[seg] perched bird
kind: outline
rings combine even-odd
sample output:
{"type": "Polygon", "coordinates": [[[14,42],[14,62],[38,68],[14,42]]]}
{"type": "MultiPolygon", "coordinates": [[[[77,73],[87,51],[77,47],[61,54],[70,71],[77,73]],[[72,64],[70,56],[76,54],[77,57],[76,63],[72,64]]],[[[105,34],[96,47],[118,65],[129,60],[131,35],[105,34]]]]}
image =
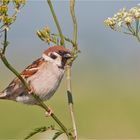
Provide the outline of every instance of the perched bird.
{"type": "MultiPolygon", "coordinates": [[[[55,92],[59,86],[65,71],[64,68],[66,64],[67,60],[71,58],[71,54],[69,50],[68,49],[61,46],[54,46],[49,48],[43,53],[43,54],[41,58],[40,58],[35,61],[24,70],[21,74],[21,75],[33,90],[34,93],[44,101],[47,100],[54,95],[55,92]]],[[[11,100],[24,103],[27,104],[37,104],[36,100],[34,98],[26,89],[18,78],[15,78],[8,86],[6,89],[1,92],[0,93],[0,99],[4,99],[11,100]]]]}

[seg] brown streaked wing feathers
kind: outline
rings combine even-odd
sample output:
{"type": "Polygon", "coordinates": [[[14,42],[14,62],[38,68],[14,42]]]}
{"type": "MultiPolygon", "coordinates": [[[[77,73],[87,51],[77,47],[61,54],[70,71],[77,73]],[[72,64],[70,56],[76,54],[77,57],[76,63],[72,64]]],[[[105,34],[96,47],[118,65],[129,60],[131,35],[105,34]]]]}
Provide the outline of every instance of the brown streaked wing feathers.
{"type": "MultiPolygon", "coordinates": [[[[16,77],[8,86],[3,92],[7,91],[5,92],[9,93],[4,97],[2,98],[7,98],[7,99],[12,97],[13,95],[13,99],[15,97],[22,92],[23,92],[24,89],[22,88],[20,79],[19,79],[16,77]],[[21,92],[18,91],[21,90],[21,92]],[[13,94],[12,95],[12,96],[9,95],[13,94]],[[12,94],[9,94],[10,93],[12,94]]],[[[25,79],[34,74],[38,71],[38,70],[37,66],[38,68],[44,61],[44,59],[42,58],[40,58],[35,61],[24,70],[21,74],[22,77],[25,78],[25,79]]]]}
{"type": "Polygon", "coordinates": [[[24,70],[21,74],[25,79],[36,73],[38,71],[38,67],[44,62],[44,59],[42,58],[40,58],[35,61],[24,70]]]}

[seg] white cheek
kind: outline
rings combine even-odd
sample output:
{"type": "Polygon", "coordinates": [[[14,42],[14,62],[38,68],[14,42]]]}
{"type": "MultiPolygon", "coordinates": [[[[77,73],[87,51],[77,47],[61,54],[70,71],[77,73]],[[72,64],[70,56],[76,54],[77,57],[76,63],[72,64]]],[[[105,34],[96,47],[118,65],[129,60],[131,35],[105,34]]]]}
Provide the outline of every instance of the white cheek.
{"type": "Polygon", "coordinates": [[[45,61],[52,62],[54,62],[54,60],[48,56],[44,54],[41,56],[43,57],[45,61]]]}
{"type": "Polygon", "coordinates": [[[59,56],[56,60],[55,58],[54,64],[55,64],[59,66],[63,65],[61,63],[61,58],[59,56]]]}
{"type": "Polygon", "coordinates": [[[61,56],[57,54],[57,58],[55,59],[53,59],[48,56],[44,54],[42,56],[45,60],[46,61],[51,62],[53,64],[61,67],[62,64],[61,63],[62,57],[61,56]]]}

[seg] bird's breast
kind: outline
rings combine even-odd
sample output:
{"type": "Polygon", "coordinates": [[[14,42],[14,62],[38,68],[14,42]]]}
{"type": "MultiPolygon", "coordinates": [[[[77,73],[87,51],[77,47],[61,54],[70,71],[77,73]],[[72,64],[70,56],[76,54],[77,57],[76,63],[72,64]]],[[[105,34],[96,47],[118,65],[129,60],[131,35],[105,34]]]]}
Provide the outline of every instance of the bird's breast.
{"type": "Polygon", "coordinates": [[[42,100],[46,100],[50,98],[55,92],[59,86],[60,83],[64,74],[64,70],[59,69],[58,67],[54,65],[49,65],[49,66],[44,65],[36,74],[37,75],[32,76],[31,80],[30,78],[31,84],[31,85],[34,91],[42,100]]]}

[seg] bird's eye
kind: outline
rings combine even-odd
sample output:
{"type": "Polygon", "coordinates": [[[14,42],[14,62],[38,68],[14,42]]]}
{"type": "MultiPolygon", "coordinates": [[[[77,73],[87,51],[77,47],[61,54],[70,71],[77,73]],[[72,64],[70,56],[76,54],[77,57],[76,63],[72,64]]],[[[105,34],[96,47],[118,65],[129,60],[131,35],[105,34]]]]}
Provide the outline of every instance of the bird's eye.
{"type": "Polygon", "coordinates": [[[50,56],[52,59],[56,59],[57,57],[57,56],[51,53],[50,56]]]}

